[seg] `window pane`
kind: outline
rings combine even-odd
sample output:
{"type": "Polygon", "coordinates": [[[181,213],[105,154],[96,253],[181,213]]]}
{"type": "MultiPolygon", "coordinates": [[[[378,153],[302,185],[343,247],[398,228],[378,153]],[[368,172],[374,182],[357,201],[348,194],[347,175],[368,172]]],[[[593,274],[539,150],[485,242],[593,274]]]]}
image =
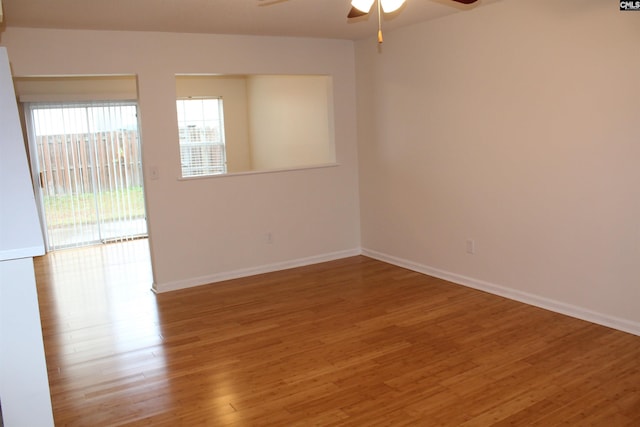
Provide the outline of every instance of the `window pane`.
{"type": "Polygon", "coordinates": [[[226,161],[224,137],[224,127],[222,99],[216,98],[206,99],[186,99],[177,101],[177,110],[182,173],[182,177],[205,176],[226,173],[226,161]]]}

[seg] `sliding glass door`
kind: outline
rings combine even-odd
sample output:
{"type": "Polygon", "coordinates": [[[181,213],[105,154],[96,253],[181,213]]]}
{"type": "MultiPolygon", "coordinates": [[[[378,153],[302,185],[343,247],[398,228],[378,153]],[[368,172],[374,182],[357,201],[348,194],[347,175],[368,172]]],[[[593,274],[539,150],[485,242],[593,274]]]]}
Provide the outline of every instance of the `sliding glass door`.
{"type": "Polygon", "coordinates": [[[32,167],[40,189],[38,196],[41,208],[48,250],[79,246],[144,237],[147,233],[143,188],[140,142],[138,131],[137,110],[135,102],[115,102],[107,101],[86,103],[37,103],[25,104],[32,167]]]}

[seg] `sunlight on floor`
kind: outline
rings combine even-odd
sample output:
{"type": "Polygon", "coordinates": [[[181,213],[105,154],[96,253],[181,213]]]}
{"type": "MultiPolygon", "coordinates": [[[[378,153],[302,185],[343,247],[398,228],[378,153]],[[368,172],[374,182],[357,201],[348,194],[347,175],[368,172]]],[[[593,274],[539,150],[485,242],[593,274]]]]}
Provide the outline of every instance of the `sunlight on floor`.
{"type": "MultiPolygon", "coordinates": [[[[105,357],[118,353],[131,353],[131,358],[156,359],[156,369],[164,364],[162,353],[149,351],[148,348],[162,343],[159,327],[156,298],[151,290],[152,276],[147,238],[133,241],[52,252],[36,260],[36,267],[44,270],[38,277],[44,277],[52,285],[47,288],[53,303],[46,314],[56,319],[57,331],[46,331],[55,338],[56,345],[64,348],[64,360],[59,361],[60,366],[68,366],[90,355],[92,359],[105,357]]],[[[112,363],[103,367],[105,376],[119,368],[112,363]]]]}

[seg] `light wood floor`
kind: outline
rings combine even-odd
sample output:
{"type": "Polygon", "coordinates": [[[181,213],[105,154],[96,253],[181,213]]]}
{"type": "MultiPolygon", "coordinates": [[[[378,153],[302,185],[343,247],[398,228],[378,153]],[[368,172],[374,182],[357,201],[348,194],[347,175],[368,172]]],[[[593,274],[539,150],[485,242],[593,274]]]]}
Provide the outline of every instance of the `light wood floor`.
{"type": "Polygon", "coordinates": [[[511,425],[544,426],[569,425],[640,426],[640,338],[452,284],[363,257],[359,257],[158,295],[149,291],[151,280],[146,240],[95,248],[60,252],[36,259],[36,270],[54,415],[57,426],[151,425],[156,426],[239,425],[300,426],[511,425]]]}

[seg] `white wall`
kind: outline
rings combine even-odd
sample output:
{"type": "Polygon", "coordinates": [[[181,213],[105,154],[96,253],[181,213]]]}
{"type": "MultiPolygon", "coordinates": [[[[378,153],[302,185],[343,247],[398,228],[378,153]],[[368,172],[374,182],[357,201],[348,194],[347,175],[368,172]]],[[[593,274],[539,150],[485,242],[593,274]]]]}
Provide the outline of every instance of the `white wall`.
{"type": "Polygon", "coordinates": [[[0,396],[2,408],[3,425],[7,427],[40,426],[44,427],[54,426],[39,310],[33,263],[33,258],[27,258],[0,261],[0,396]]]}
{"type": "Polygon", "coordinates": [[[34,195],[30,182],[29,172],[7,54],[5,48],[0,48],[0,398],[2,405],[2,424],[8,427],[19,426],[53,426],[53,419],[35,282],[32,257],[44,254],[44,244],[37,215],[34,195]]]}
{"type": "Polygon", "coordinates": [[[359,224],[355,114],[355,83],[353,43],[345,41],[266,37],[90,31],[46,30],[9,28],[1,35],[0,44],[7,46],[15,75],[137,74],[139,105],[151,250],[156,288],[163,291],[294,264],[316,261],[358,252],[359,244],[359,224]],[[335,129],[338,166],[308,170],[178,181],[180,171],[175,102],[176,93],[175,74],[241,74],[327,74],[333,77],[335,108],[335,129]],[[150,181],[149,170],[153,165],[159,169],[159,179],[150,181]],[[274,242],[267,245],[265,236],[270,231],[274,242]]]}
{"type": "Polygon", "coordinates": [[[385,34],[381,54],[371,38],[356,43],[362,240],[366,253],[449,279],[640,334],[640,142],[638,124],[640,93],[640,13],[618,12],[616,3],[594,0],[506,0],[485,7],[385,34]],[[475,240],[476,255],[466,254],[466,239],[475,240]]]}
{"type": "Polygon", "coordinates": [[[15,91],[20,102],[53,102],[107,100],[133,100],[137,99],[136,76],[131,75],[127,76],[86,76],[42,77],[14,78],[15,91]]]}
{"type": "Polygon", "coordinates": [[[312,165],[330,164],[336,162],[333,135],[333,122],[329,116],[331,111],[331,79],[327,76],[250,76],[248,80],[249,98],[249,114],[251,134],[252,156],[254,168],[258,170],[269,170],[312,165]]]}

